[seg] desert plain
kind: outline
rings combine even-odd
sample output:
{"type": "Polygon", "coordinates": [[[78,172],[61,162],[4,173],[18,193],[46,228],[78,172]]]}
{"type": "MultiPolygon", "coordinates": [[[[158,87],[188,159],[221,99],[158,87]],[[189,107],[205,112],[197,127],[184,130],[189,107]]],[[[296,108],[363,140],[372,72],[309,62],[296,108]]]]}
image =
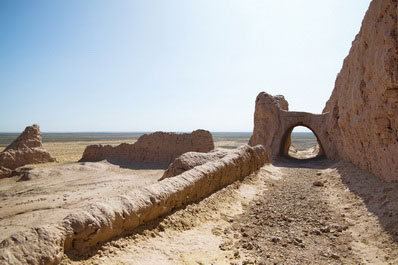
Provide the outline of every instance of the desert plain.
{"type": "Polygon", "coordinates": [[[398,264],[398,11],[398,2],[394,0],[373,0],[337,77],[333,91],[321,114],[289,110],[289,104],[283,95],[272,95],[261,91],[255,100],[253,133],[212,133],[201,128],[190,133],[157,132],[143,135],[118,134],[111,136],[103,134],[45,135],[43,141],[38,125],[30,126],[13,142],[16,135],[4,135],[8,140],[0,139],[0,147],[6,147],[0,154],[0,264],[231,264],[398,264]],[[308,137],[292,133],[297,126],[308,127],[316,136],[308,137]]]}
{"type": "MultiPolygon", "coordinates": [[[[341,162],[334,163],[324,158],[296,159],[301,156],[305,158],[317,143],[316,138],[310,133],[299,133],[292,136],[292,142],[297,151],[291,157],[272,165],[267,165],[243,180],[234,183],[204,199],[172,212],[108,242],[99,245],[82,254],[71,251],[64,254],[61,264],[275,264],[395,264],[398,260],[397,242],[398,234],[397,214],[398,206],[398,185],[385,182],[349,163],[341,162]]],[[[134,189],[147,186],[158,181],[166,168],[161,166],[138,164],[125,167],[105,161],[95,162],[78,162],[86,146],[95,143],[117,145],[127,140],[111,138],[86,141],[47,141],[44,134],[43,145],[58,162],[29,165],[28,181],[19,176],[0,180],[0,236],[2,240],[21,230],[45,224],[55,224],[71,213],[83,208],[92,201],[105,201],[116,194],[121,195],[134,189]]],[[[233,149],[248,141],[250,134],[214,134],[215,147],[233,149]]]]}
{"type": "MultiPolygon", "coordinates": [[[[25,228],[29,228],[48,223],[55,223],[61,220],[68,214],[82,207],[89,202],[96,201],[137,188],[147,186],[158,181],[167,167],[163,165],[136,163],[122,166],[105,161],[97,162],[78,162],[82,157],[83,151],[88,145],[99,144],[116,146],[124,142],[134,143],[140,134],[119,134],[106,133],[102,134],[44,134],[43,141],[43,146],[58,162],[32,164],[25,167],[30,172],[24,176],[17,176],[10,178],[0,179],[0,241],[25,228]],[[126,138],[130,137],[129,142],[126,138]]],[[[249,134],[230,134],[216,134],[216,147],[229,148],[235,148],[248,141],[249,134]]],[[[10,143],[10,139],[15,138],[19,135],[0,135],[1,151],[10,143]]]]}

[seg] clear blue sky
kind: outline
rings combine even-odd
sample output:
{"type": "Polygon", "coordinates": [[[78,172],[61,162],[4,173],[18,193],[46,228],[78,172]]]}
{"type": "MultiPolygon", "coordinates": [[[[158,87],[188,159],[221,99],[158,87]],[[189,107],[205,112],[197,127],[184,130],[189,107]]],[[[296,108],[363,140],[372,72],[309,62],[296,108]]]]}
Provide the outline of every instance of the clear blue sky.
{"type": "Polygon", "coordinates": [[[321,112],[332,91],[334,82],[371,0],[191,0],[161,0],[123,1],[87,0],[43,1],[1,0],[0,8],[0,131],[22,131],[26,125],[38,123],[43,131],[189,131],[200,128],[216,131],[252,131],[255,96],[261,91],[285,95],[290,104],[290,110],[321,112]]]}

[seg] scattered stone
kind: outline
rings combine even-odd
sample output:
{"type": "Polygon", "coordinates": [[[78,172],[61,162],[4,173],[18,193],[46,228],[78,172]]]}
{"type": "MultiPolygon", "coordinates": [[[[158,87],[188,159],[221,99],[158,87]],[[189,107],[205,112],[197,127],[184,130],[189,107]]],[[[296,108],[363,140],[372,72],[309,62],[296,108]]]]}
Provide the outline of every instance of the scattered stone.
{"type": "Polygon", "coordinates": [[[274,243],[276,243],[282,240],[281,239],[280,237],[274,237],[270,240],[274,243]]]}
{"type": "Polygon", "coordinates": [[[320,181],[315,181],[314,183],[313,181],[313,186],[317,186],[320,187],[324,186],[324,183],[320,181]]]}
{"type": "Polygon", "coordinates": [[[242,247],[245,249],[250,250],[254,249],[253,248],[253,244],[249,242],[248,243],[244,243],[242,247]]]}

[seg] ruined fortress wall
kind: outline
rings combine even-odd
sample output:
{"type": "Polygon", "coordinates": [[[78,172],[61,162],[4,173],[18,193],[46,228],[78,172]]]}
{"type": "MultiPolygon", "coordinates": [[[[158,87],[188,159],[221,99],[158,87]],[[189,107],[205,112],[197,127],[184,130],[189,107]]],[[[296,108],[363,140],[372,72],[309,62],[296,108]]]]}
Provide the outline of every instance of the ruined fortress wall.
{"type": "Polygon", "coordinates": [[[208,162],[211,162],[226,156],[232,150],[222,149],[218,148],[206,153],[194,152],[189,152],[185,153],[178,157],[169,165],[167,169],[164,173],[161,179],[173,177],[181,174],[186,171],[191,169],[197,166],[202,165],[208,162]]]}
{"type": "Polygon", "coordinates": [[[363,20],[361,30],[353,42],[349,54],[344,61],[341,71],[337,77],[334,90],[324,109],[322,114],[317,115],[309,113],[289,112],[280,107],[278,98],[272,96],[264,92],[260,93],[256,100],[256,105],[253,134],[250,140],[249,145],[263,144],[272,160],[282,153],[281,144],[288,146],[289,140],[282,137],[295,126],[302,125],[311,129],[316,135],[322,150],[327,157],[334,160],[342,159],[351,162],[357,166],[370,172],[387,181],[398,181],[398,2],[394,0],[373,0],[363,20]]]}
{"type": "Polygon", "coordinates": [[[73,250],[84,253],[89,247],[95,246],[98,242],[103,242],[166,214],[172,210],[205,197],[227,185],[244,178],[260,168],[267,160],[267,154],[262,146],[251,147],[246,145],[230,152],[222,158],[196,167],[172,178],[168,178],[145,188],[137,189],[126,195],[109,198],[105,201],[100,201],[90,204],[82,211],[68,215],[63,221],[54,226],[44,226],[30,229],[16,234],[0,243],[0,264],[57,264],[61,261],[64,251],[73,250]]]}
{"type": "Polygon", "coordinates": [[[204,130],[197,130],[190,133],[182,133],[182,134],[162,132],[154,132],[156,133],[142,135],[134,144],[123,143],[117,146],[105,145],[91,145],[86,148],[80,161],[87,161],[92,162],[104,160],[104,159],[120,163],[142,162],[149,163],[155,163],[168,165],[170,163],[178,156],[186,152],[192,151],[201,152],[207,152],[214,149],[214,145],[211,133],[204,130]]]}
{"type": "MultiPolygon", "coordinates": [[[[186,171],[209,162],[211,163],[215,161],[219,160],[231,153],[236,152],[235,150],[225,149],[219,148],[211,151],[207,153],[193,152],[189,152],[185,153],[178,157],[169,165],[167,169],[164,173],[161,179],[169,178],[174,177],[181,174],[186,171]]],[[[269,158],[268,154],[263,151],[259,146],[256,146],[252,149],[257,152],[260,157],[266,155],[259,160],[264,162],[269,164],[269,158]]],[[[256,163],[251,166],[256,167],[259,165],[256,163]]],[[[247,148],[243,146],[238,149],[247,148]]]]}
{"type": "Polygon", "coordinates": [[[249,143],[251,146],[260,144],[264,146],[271,160],[275,160],[288,154],[291,139],[290,139],[292,130],[297,126],[305,126],[312,130],[317,138],[320,150],[319,154],[327,156],[329,158],[335,157],[336,152],[333,143],[331,142],[325,129],[325,121],[327,120],[328,114],[315,114],[303,112],[292,112],[282,108],[280,102],[283,102],[287,107],[288,103],[282,96],[273,96],[265,92],[261,92],[256,98],[254,120],[254,125],[253,134],[250,139],[249,143]]]}
{"type": "Polygon", "coordinates": [[[361,30],[353,42],[349,54],[344,61],[343,67],[337,77],[334,90],[324,109],[324,113],[329,112],[330,114],[326,123],[326,129],[337,150],[336,158],[341,158],[352,163],[361,168],[369,171],[381,178],[388,181],[398,181],[398,2],[394,0],[373,0],[362,23],[361,30]]]}

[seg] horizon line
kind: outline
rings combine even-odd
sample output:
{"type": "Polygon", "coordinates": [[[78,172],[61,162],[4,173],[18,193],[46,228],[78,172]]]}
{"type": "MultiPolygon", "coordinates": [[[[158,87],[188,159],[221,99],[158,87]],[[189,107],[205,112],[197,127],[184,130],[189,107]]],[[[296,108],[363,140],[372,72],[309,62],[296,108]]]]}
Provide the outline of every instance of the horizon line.
{"type": "MultiPolygon", "coordinates": [[[[108,134],[117,133],[128,133],[141,134],[159,132],[180,133],[190,133],[193,131],[46,131],[40,133],[45,134],[91,134],[105,134],[110,133],[108,134]]],[[[215,134],[222,133],[254,133],[251,131],[208,131],[211,133],[217,133],[215,134]]],[[[20,134],[23,132],[7,131],[3,131],[5,132],[0,132],[0,134],[20,134]]],[[[299,132],[301,131],[297,132],[291,132],[294,133],[312,133],[310,132],[305,131],[299,132]]]]}

